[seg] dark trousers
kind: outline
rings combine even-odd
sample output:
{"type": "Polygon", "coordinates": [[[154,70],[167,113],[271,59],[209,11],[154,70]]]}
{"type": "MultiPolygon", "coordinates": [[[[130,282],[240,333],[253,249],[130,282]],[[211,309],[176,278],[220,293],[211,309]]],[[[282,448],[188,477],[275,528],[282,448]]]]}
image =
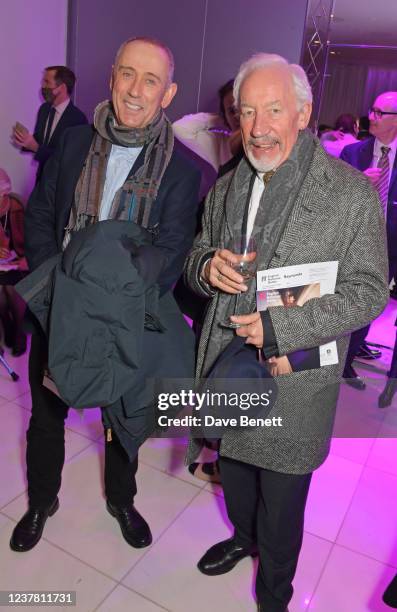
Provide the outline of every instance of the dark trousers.
{"type": "MultiPolygon", "coordinates": [[[[44,367],[47,362],[47,343],[43,334],[33,333],[29,361],[29,377],[32,399],[32,413],[27,434],[27,450],[26,455],[29,505],[37,507],[46,507],[51,504],[59,492],[61,484],[61,476],[65,455],[64,439],[65,433],[65,427],[64,422],[67,416],[69,408],[63,401],[42,385],[44,367]]],[[[106,442],[105,453],[105,493],[107,498],[112,504],[121,506],[131,504],[136,493],[135,475],[138,467],[138,461],[137,457],[131,464],[127,455],[114,435],[112,442],[106,442]]]]}
{"type": "MultiPolygon", "coordinates": [[[[389,378],[393,378],[397,379],[397,335],[396,333],[394,347],[392,357],[390,369],[388,373],[389,378]]],[[[396,323],[397,325],[397,320],[396,323]]]]}
{"type": "MultiPolygon", "coordinates": [[[[365,340],[370,328],[370,324],[364,327],[355,331],[351,335],[349,346],[346,359],[346,366],[351,366],[354,359],[360,347],[365,340]]],[[[397,257],[389,257],[389,284],[394,277],[397,284],[397,257]]]]}
{"type": "Polygon", "coordinates": [[[390,256],[389,254],[389,284],[393,278],[397,286],[397,256],[390,256]]]}
{"type": "MultiPolygon", "coordinates": [[[[391,362],[391,366],[388,375],[391,378],[397,378],[397,336],[396,334],[393,353],[391,362]]],[[[393,277],[397,286],[397,257],[389,257],[389,282],[393,277]]],[[[397,321],[396,319],[395,325],[397,325],[397,321]]]]}
{"type": "Polygon", "coordinates": [[[262,609],[268,612],[285,612],[293,593],[292,581],[294,577],[303,538],[304,512],[312,474],[294,475],[275,472],[230,459],[220,457],[220,469],[228,516],[235,529],[235,538],[244,548],[256,543],[259,551],[259,564],[256,582],[256,595],[262,609]]]}
{"type": "Polygon", "coordinates": [[[350,341],[346,358],[346,363],[345,367],[347,366],[351,366],[354,359],[360,347],[365,340],[370,328],[370,325],[368,325],[363,328],[361,328],[353,332],[351,335],[350,341]]]}

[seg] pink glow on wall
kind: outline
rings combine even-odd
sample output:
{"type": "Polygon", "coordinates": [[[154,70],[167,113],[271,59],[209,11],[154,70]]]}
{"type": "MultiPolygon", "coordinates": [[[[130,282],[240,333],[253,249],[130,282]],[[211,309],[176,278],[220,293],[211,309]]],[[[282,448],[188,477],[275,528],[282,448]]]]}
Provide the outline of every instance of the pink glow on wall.
{"type": "Polygon", "coordinates": [[[23,0],[2,0],[1,5],[0,30],[0,71],[1,93],[0,116],[0,165],[6,169],[12,180],[13,190],[26,197],[33,186],[36,169],[30,154],[21,154],[10,142],[11,126],[18,120],[31,130],[33,129],[38,108],[42,101],[39,94],[43,66],[65,63],[66,51],[67,0],[37,0],[30,2],[23,0]]]}

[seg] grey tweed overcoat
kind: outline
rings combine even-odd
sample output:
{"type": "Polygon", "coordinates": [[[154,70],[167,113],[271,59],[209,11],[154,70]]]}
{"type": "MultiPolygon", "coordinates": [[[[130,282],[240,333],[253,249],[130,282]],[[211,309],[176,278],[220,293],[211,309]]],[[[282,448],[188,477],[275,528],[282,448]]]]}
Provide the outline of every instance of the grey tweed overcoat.
{"type": "MultiPolygon", "coordinates": [[[[378,197],[366,177],[340,160],[328,156],[316,139],[313,158],[270,263],[270,268],[338,259],[339,265],[335,294],[310,300],[301,308],[273,307],[270,312],[280,356],[297,350],[318,346],[336,338],[339,358],[338,364],[277,377],[279,392],[274,412],[286,419],[288,435],[266,428],[228,431],[222,438],[220,453],[224,456],[275,471],[294,474],[308,473],[317,468],[327,457],[345,358],[351,332],[365,325],[380,314],[388,300],[387,265],[385,224],[378,197]]],[[[211,298],[204,323],[197,356],[197,377],[204,377],[214,361],[214,350],[211,331],[219,322],[218,303],[223,295],[211,291],[200,279],[202,265],[219,245],[227,190],[231,177],[229,173],[219,179],[207,197],[201,234],[196,239],[185,266],[185,278],[190,287],[199,295],[211,298]]],[[[188,464],[197,457],[201,447],[201,440],[191,439],[186,459],[188,464]]]]}

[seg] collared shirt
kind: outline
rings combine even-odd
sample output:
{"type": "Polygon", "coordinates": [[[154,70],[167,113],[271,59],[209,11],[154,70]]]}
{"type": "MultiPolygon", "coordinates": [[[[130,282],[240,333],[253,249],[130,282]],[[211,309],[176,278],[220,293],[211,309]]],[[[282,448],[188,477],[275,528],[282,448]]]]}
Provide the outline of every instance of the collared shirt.
{"type": "MultiPolygon", "coordinates": [[[[265,188],[265,184],[263,180],[264,173],[257,172],[252,190],[251,195],[248,211],[247,226],[247,242],[251,236],[254,226],[257,213],[262,195],[265,188]]],[[[207,289],[213,291],[210,285],[208,284],[203,275],[207,262],[210,261],[214,254],[211,254],[203,263],[201,269],[201,281],[205,283],[207,289]]]]}
{"type": "MultiPolygon", "coordinates": [[[[49,139],[50,139],[54,132],[57,125],[63,114],[70,102],[70,98],[67,98],[65,101],[58,105],[54,107],[55,109],[55,113],[53,121],[51,128],[49,139]]],[[[45,128],[44,130],[44,134],[47,134],[46,133],[49,117],[47,117],[45,128]]]]}
{"type": "Polygon", "coordinates": [[[265,186],[263,179],[263,173],[258,172],[253,186],[248,212],[247,227],[247,239],[251,236],[255,222],[255,220],[259,205],[265,186]]]}
{"type": "Polygon", "coordinates": [[[143,147],[125,147],[116,145],[112,145],[111,151],[107,166],[106,175],[102,199],[100,204],[99,221],[108,219],[114,197],[116,193],[124,183],[130,171],[143,147]]]}
{"type": "Polygon", "coordinates": [[[387,145],[382,143],[379,139],[375,138],[374,146],[373,159],[371,167],[377,167],[380,158],[382,154],[381,147],[387,147],[391,149],[388,154],[389,162],[389,183],[390,185],[390,180],[395,160],[397,147],[397,136],[392,142],[387,145]]]}

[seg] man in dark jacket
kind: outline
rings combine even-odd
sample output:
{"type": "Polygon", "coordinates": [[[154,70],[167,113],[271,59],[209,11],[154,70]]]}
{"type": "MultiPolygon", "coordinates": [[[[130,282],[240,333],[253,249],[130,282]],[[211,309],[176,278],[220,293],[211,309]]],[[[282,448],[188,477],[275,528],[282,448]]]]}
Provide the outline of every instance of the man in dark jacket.
{"type": "Polygon", "coordinates": [[[45,101],[39,109],[33,134],[29,133],[22,125],[17,123],[13,130],[13,138],[16,146],[34,153],[34,158],[38,163],[36,178],[36,185],[40,179],[45,163],[54,152],[65,129],[87,123],[87,119],[84,113],[71,102],[70,97],[73,91],[76,79],[74,74],[67,66],[50,66],[45,68],[41,85],[41,92],[45,101]]]}
{"type": "MultiPolygon", "coordinates": [[[[106,219],[130,220],[149,231],[164,263],[160,272],[160,291],[163,295],[180,276],[184,261],[194,236],[200,175],[197,169],[175,149],[172,127],[163,110],[170,104],[178,87],[172,82],[174,63],[171,51],[160,42],[146,38],[137,38],[124,42],[116,55],[111,80],[111,101],[101,102],[95,111],[94,126],[82,126],[66,131],[56,151],[47,164],[40,184],[29,200],[26,215],[26,253],[31,271],[65,248],[72,232],[106,219]]],[[[69,407],[42,385],[43,373],[48,351],[46,339],[38,333],[32,336],[29,370],[32,396],[32,416],[27,434],[27,465],[29,509],[15,528],[10,543],[12,550],[23,551],[31,549],[39,541],[46,521],[58,508],[58,494],[64,460],[64,423],[69,407]]],[[[136,490],[135,475],[138,464],[137,457],[131,462],[113,431],[106,436],[105,457],[105,490],[108,512],[118,520],[125,540],[133,547],[146,547],[153,541],[149,526],[133,505],[136,490]]]]}
{"type": "MultiPolygon", "coordinates": [[[[344,147],[340,158],[364,173],[378,191],[384,211],[386,223],[389,264],[389,281],[397,278],[397,157],[396,153],[397,145],[397,90],[381,93],[375,100],[373,106],[369,111],[370,131],[371,137],[364,141],[344,147]]],[[[353,360],[356,356],[366,359],[380,358],[381,352],[369,348],[365,340],[369,330],[369,325],[352,334],[345,367],[344,377],[349,384],[359,390],[365,390],[365,383],[357,374],[352,365],[353,360]]]]}

